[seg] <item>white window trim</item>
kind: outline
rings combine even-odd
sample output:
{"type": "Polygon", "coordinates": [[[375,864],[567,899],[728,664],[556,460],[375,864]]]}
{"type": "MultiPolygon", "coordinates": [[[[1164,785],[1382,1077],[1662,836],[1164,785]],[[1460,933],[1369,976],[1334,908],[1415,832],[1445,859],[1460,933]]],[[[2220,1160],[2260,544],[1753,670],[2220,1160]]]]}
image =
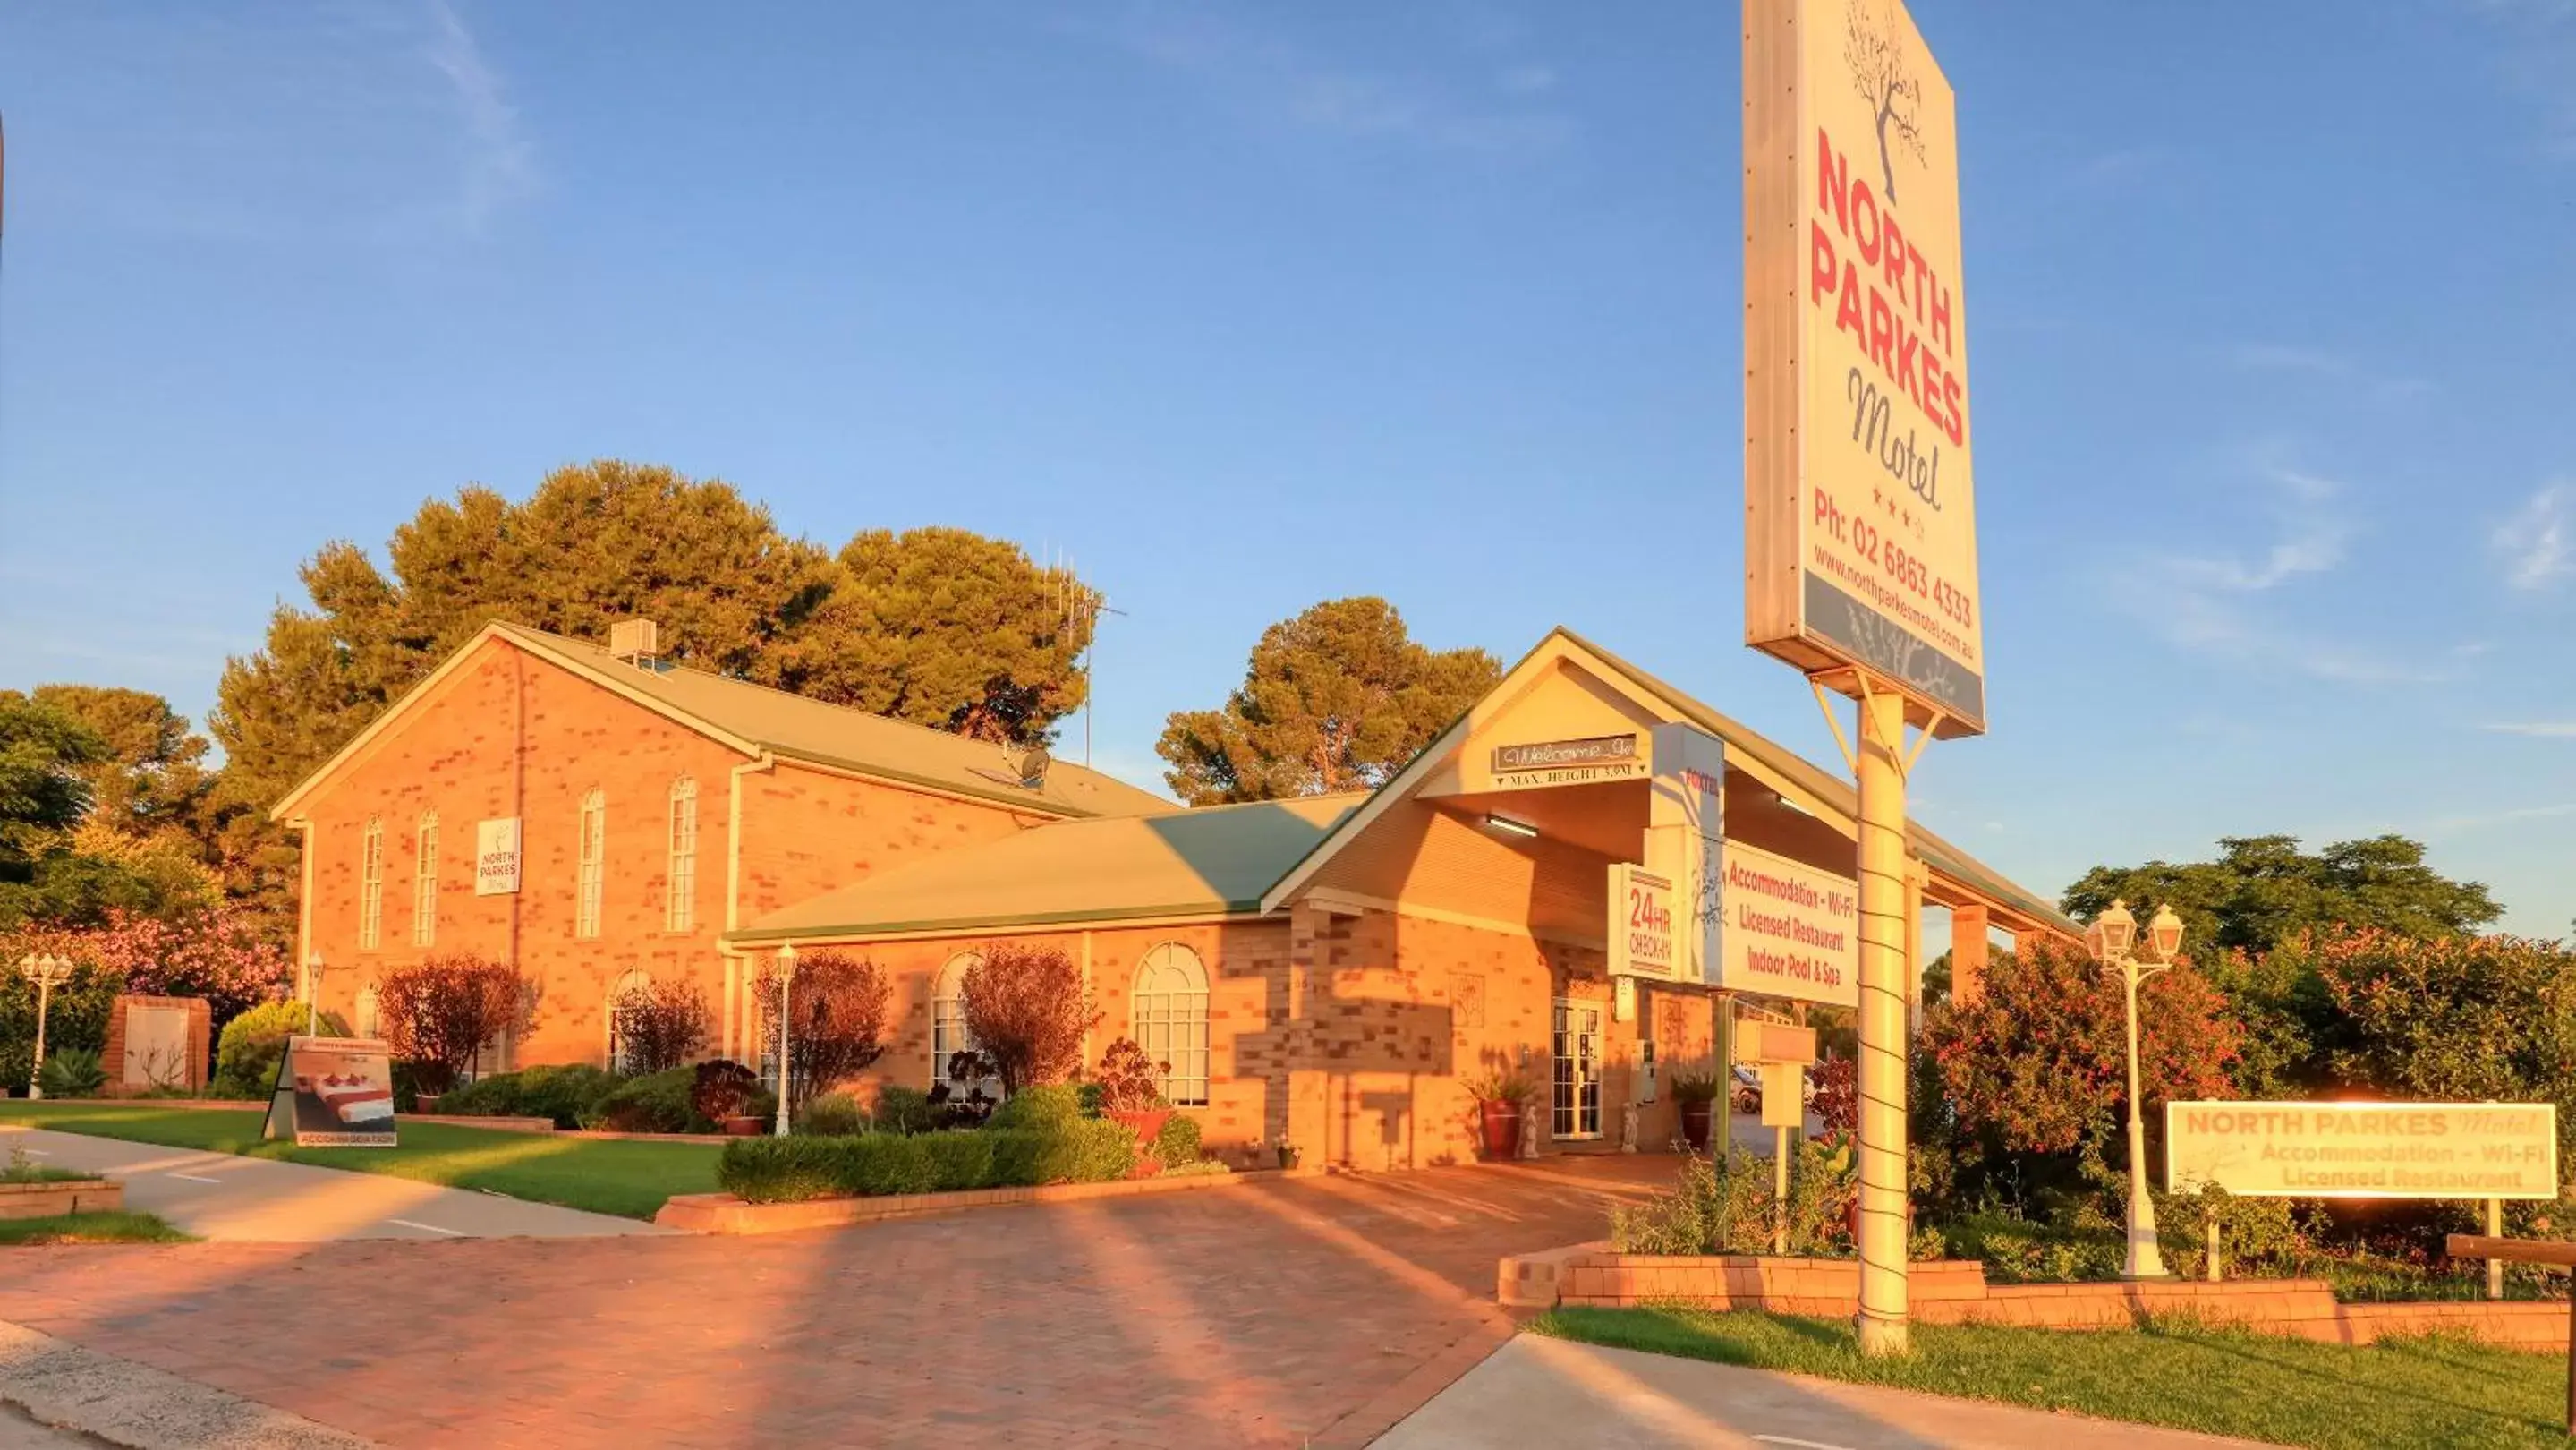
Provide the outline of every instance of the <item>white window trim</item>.
{"type": "Polygon", "coordinates": [[[361,950],[377,950],[381,940],[382,902],[383,831],[380,818],[369,817],[362,833],[359,945],[361,950]]]}
{"type": "Polygon", "coordinates": [[[639,968],[628,968],[612,982],[603,1004],[604,1052],[607,1067],[612,1071],[621,1071],[619,1063],[620,1052],[616,1024],[616,1009],[629,990],[642,989],[649,990],[653,984],[650,975],[639,968]]]}
{"type": "Polygon", "coordinates": [[[434,946],[437,924],[438,890],[439,816],[434,810],[422,814],[416,829],[416,857],[412,939],[415,946],[434,946]]]}
{"type": "MultiPolygon", "coordinates": [[[[964,1019],[961,982],[966,971],[982,960],[982,953],[970,950],[952,954],[932,980],[929,1083],[934,1088],[948,1081],[948,1058],[957,1052],[978,1046],[964,1019]]],[[[987,1084],[992,1095],[999,1097],[998,1080],[987,1084]]]]}
{"type": "Polygon", "coordinates": [[[604,792],[594,788],[583,799],[579,819],[575,937],[581,939],[595,939],[600,935],[604,881],[605,811],[604,792]]]}
{"type": "Polygon", "coordinates": [[[1196,951],[1182,942],[1162,942],[1150,948],[1139,961],[1130,989],[1131,1036],[1151,1061],[1170,1064],[1170,1072],[1158,1075],[1161,1092],[1177,1106],[1205,1106],[1209,1101],[1211,1074],[1210,988],[1213,977],[1196,951]]]}
{"type": "Polygon", "coordinates": [[[694,930],[699,792],[694,778],[683,777],[673,783],[670,795],[668,858],[666,878],[666,930],[677,933],[694,930]]]}

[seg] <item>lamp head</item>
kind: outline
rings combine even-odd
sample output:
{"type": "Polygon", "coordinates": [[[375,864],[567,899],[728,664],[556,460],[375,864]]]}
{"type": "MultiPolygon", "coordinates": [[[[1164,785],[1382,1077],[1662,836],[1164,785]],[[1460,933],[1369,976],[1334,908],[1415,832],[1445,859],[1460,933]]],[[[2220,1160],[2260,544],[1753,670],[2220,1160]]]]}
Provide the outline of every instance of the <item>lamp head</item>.
{"type": "Polygon", "coordinates": [[[2124,899],[2115,899],[2114,904],[2097,917],[2093,929],[2098,939],[2100,960],[2111,961],[2127,955],[2135,939],[2137,921],[2126,907],[2124,899]]]}
{"type": "Polygon", "coordinates": [[[2184,933],[2184,923],[2166,902],[2160,904],[2148,927],[2149,949],[2153,960],[2160,963],[2171,963],[2178,955],[2184,933]]]}

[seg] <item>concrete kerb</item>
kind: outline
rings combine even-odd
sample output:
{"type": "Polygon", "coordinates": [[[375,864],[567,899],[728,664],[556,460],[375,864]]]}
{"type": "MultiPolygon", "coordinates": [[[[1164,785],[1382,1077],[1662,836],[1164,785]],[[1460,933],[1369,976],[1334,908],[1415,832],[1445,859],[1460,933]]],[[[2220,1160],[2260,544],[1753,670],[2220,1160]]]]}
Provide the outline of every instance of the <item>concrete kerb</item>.
{"type": "Polygon", "coordinates": [[[48,1426],[82,1433],[130,1450],[365,1450],[377,1444],[293,1414],[118,1357],[100,1353],[13,1323],[0,1320],[0,1398],[48,1426]]]}
{"type": "Polygon", "coordinates": [[[958,1210],[1226,1188],[1272,1180],[1324,1175],[1323,1168],[1173,1175],[1100,1182],[866,1197],[841,1197],[756,1205],[729,1193],[682,1195],[668,1199],[652,1221],[659,1227],[701,1234],[751,1235],[857,1225],[958,1210]]]}

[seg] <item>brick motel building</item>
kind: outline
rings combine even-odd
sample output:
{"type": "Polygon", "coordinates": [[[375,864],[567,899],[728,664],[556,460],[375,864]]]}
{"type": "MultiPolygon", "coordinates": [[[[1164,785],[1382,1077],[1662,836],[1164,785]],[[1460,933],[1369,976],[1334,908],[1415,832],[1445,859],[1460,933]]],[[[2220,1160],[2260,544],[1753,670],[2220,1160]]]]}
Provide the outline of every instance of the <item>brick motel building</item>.
{"type": "MultiPolygon", "coordinates": [[[[964,1038],[957,981],[986,945],[1008,937],[1060,947],[1083,966],[1103,1014],[1085,1058],[1126,1034],[1170,1067],[1165,1089],[1224,1155],[1285,1137],[1316,1163],[1378,1170],[1474,1158],[1473,1076],[1508,1069],[1534,1082],[1544,1152],[1616,1149],[1633,1103],[1640,1146],[1663,1147],[1679,1127],[1666,1084],[1676,1070],[1710,1070],[1716,996],[1696,983],[1615,984],[1609,973],[1609,876],[1622,861],[1667,874],[1695,902],[1701,862],[1744,847],[1785,868],[1849,877],[1856,829],[1852,786],[1572,634],[1556,630],[1400,774],[1372,793],[1188,809],[1090,770],[521,627],[494,623],[457,652],[275,808],[303,842],[302,958],[322,1004],[372,1034],[376,979],[429,953],[471,952],[514,964],[538,990],[532,1027],[496,1050],[503,1066],[614,1061],[609,1004],[636,983],[694,982],[715,1012],[715,1054],[760,1063],[764,1033],[748,987],[781,944],[866,956],[892,981],[887,1050],[856,1088],[930,1086],[964,1038]]],[[[1952,914],[1956,989],[1971,991],[1994,933],[2073,931],[2050,906],[1920,827],[1909,839],[1910,950],[1927,905],[1952,914]]]]}

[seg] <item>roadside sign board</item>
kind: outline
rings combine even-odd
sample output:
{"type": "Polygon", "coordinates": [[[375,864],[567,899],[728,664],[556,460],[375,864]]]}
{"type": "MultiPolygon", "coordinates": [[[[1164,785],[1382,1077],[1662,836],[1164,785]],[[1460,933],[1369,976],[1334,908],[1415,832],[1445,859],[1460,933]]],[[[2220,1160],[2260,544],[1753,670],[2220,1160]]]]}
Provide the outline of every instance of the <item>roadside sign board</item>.
{"type": "Polygon", "coordinates": [[[291,1136],[298,1146],[397,1146],[389,1045],[381,1039],[298,1036],[290,1037],[281,1059],[263,1137],[273,1139],[291,1136]]]}
{"type": "Polygon", "coordinates": [[[1858,1005],[1858,888],[1850,878],[1731,840],[1724,843],[1721,895],[1724,923],[1719,959],[1723,969],[1711,983],[1726,990],[1843,1006],[1858,1005]]]}
{"type": "Polygon", "coordinates": [[[2191,1101],[2166,1104],[2166,1191],[2185,1193],[2211,1182],[2238,1196],[2433,1199],[2556,1199],[2559,1195],[2555,1105],[2487,1103],[2191,1101]]]}
{"type": "Polygon", "coordinates": [[[1900,0],[1744,0],[1746,363],[1747,642],[1831,683],[1857,666],[1903,690],[1923,717],[1940,711],[1944,736],[1985,730],[1985,665],[1974,519],[1973,414],[1968,378],[1954,93],[1900,0]]]}
{"type": "Polygon", "coordinates": [[[1650,872],[1634,863],[1620,862],[1610,864],[1608,898],[1612,920],[1608,923],[1609,971],[1613,978],[1644,977],[1666,982],[1676,979],[1679,959],[1674,886],[1670,878],[1650,872]]]}

